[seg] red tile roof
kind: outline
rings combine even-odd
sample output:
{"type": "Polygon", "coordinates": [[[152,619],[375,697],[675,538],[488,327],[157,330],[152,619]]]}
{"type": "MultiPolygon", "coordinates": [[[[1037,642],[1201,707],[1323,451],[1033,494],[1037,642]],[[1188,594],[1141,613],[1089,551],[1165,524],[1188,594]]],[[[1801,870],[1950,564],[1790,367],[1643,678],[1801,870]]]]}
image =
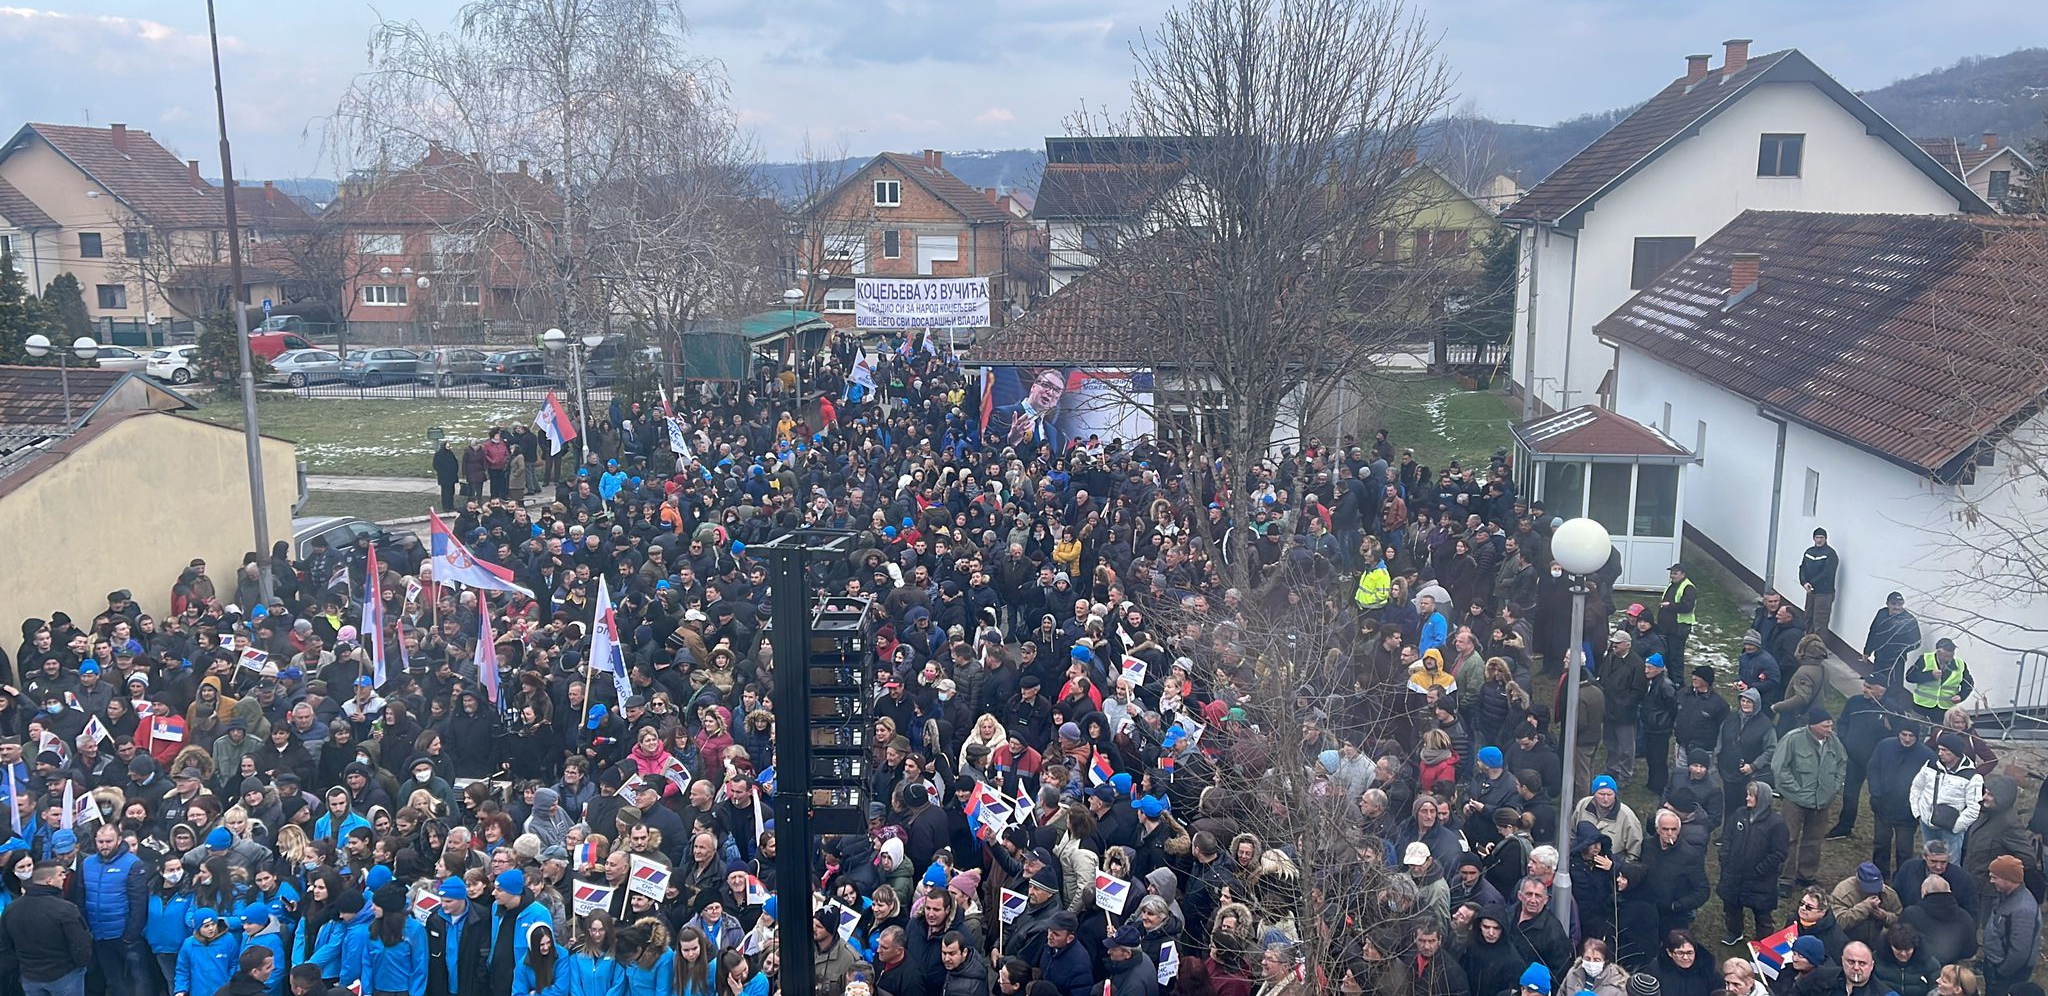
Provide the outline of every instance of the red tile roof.
{"type": "Polygon", "coordinates": [[[0,217],[21,229],[53,229],[61,226],[15,187],[4,179],[0,179],[0,217]]]}
{"type": "Polygon", "coordinates": [[[346,181],[323,217],[352,225],[461,225],[496,214],[555,212],[560,201],[550,187],[529,173],[489,171],[478,157],[434,147],[415,165],[380,176],[346,181]]]}
{"type": "Polygon", "coordinates": [[[999,222],[1009,220],[1011,216],[989,200],[985,194],[969,185],[941,166],[933,166],[920,156],[897,153],[881,153],[875,158],[888,162],[917,182],[968,220],[974,222],[999,222]]]}
{"type": "Polygon", "coordinates": [[[1516,426],[1514,432],[1518,439],[1534,453],[1548,455],[1657,457],[1686,458],[1690,453],[1658,430],[1596,405],[1586,405],[1545,416],[1516,426]]]}
{"type": "Polygon", "coordinates": [[[1978,215],[1904,216],[1747,211],[1595,326],[1595,333],[1928,476],[1950,480],[1982,440],[2036,407],[2048,385],[2048,326],[2040,321],[2048,300],[2048,220],[1978,215]],[[1729,268],[1736,253],[1760,254],[1760,279],[1750,291],[1729,300],[1729,268]]]}
{"type": "Polygon", "coordinates": [[[10,153],[31,135],[39,137],[152,225],[163,228],[225,228],[225,211],[221,190],[202,180],[195,187],[186,164],[155,141],[147,131],[125,128],[125,148],[116,148],[114,129],[37,123],[25,125],[8,146],[10,153]]]}
{"type": "Polygon", "coordinates": [[[1915,143],[1945,169],[1959,177],[1966,177],[1972,172],[2005,150],[2005,146],[1984,149],[1981,142],[1972,142],[1950,138],[1919,138],[1915,143]]]}
{"type": "Polygon", "coordinates": [[[973,361],[998,365],[1046,364],[1124,364],[1140,358],[1156,358],[1156,353],[1147,351],[1139,320],[1122,301],[1129,296],[1116,293],[1115,282],[1097,270],[1086,272],[1014,320],[982,337],[971,350],[973,361]]]}
{"type": "Polygon", "coordinates": [[[1966,210],[1989,210],[1947,167],[1937,168],[1919,154],[1923,151],[1880,115],[1793,48],[1752,58],[1738,71],[1715,70],[1696,82],[1679,77],[1565,163],[1500,214],[1504,221],[1555,222],[1569,228],[1577,228],[1578,218],[1605,190],[1641,169],[1674,143],[1697,133],[1698,126],[1733,104],[1755,86],[1769,82],[1805,82],[1813,84],[1864,123],[1871,134],[1888,143],[1957,197],[1966,210]]]}

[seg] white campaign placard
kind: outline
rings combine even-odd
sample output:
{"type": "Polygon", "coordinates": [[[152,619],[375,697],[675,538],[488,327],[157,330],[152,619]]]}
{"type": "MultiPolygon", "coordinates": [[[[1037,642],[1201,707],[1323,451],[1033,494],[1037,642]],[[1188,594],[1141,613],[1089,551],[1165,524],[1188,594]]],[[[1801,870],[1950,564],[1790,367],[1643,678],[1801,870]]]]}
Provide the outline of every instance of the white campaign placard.
{"type": "Polygon", "coordinates": [[[886,329],[982,328],[990,325],[990,294],[988,278],[903,278],[861,277],[856,279],[856,327],[886,329]]]}

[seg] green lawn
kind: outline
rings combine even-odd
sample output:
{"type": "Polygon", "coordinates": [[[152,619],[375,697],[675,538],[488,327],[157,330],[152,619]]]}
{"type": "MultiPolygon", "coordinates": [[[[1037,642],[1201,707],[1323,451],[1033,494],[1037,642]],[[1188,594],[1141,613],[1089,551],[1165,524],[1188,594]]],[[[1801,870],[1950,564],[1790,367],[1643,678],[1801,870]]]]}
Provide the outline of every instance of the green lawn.
{"type": "Polygon", "coordinates": [[[429,509],[437,506],[437,495],[423,493],[308,490],[308,503],[299,514],[305,516],[324,515],[353,516],[379,522],[424,516],[429,509]]]}
{"type": "Polygon", "coordinates": [[[1378,383],[1382,405],[1381,425],[1388,430],[1390,441],[1398,448],[1414,448],[1418,462],[1435,469],[1446,467],[1453,458],[1467,465],[1479,464],[1482,470],[1496,449],[1513,444],[1510,429],[1515,416],[1503,394],[1484,391],[1467,391],[1451,377],[1390,377],[1378,383]]]}
{"type": "MultiPolygon", "coordinates": [[[[258,398],[258,422],[262,432],[297,442],[299,455],[312,474],[355,476],[432,477],[430,461],[434,446],[427,439],[428,428],[440,427],[458,450],[464,440],[483,437],[493,425],[513,425],[530,421],[536,406],[532,402],[504,401],[309,399],[286,395],[269,395],[258,398]]],[[[187,415],[219,424],[242,427],[242,409],[238,399],[205,403],[187,415]]]]}

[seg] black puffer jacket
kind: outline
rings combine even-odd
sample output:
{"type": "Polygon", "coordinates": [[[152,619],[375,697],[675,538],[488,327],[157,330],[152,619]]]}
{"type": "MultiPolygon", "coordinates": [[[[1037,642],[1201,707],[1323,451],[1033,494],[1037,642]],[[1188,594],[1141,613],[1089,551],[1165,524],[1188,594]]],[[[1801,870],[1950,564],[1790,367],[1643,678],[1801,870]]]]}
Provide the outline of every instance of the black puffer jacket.
{"type": "Polygon", "coordinates": [[[1773,805],[1775,795],[1766,783],[1758,782],[1758,806],[1732,814],[1728,819],[1721,847],[1721,868],[1718,893],[1725,904],[1736,904],[1752,910],[1774,910],[1778,904],[1778,877],[1789,851],[1789,829],[1773,805]]]}

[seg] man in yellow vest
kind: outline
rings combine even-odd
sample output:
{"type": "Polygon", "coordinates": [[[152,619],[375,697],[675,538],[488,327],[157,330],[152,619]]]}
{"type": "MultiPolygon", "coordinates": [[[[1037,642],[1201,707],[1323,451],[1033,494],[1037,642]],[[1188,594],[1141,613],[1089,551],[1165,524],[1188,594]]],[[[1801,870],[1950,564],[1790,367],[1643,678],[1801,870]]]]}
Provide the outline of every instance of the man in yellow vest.
{"type": "Polygon", "coordinates": [[[1965,702],[1974,689],[1974,681],[1966,662],[1956,657],[1956,645],[1951,638],[1941,638],[1933,651],[1922,655],[1906,672],[1904,682],[1911,691],[1914,706],[1930,725],[1940,726],[1947,710],[1965,702]]]}
{"type": "Polygon", "coordinates": [[[1354,600],[1363,622],[1369,621],[1376,625],[1391,596],[1391,575],[1382,555],[1382,547],[1377,539],[1368,536],[1361,543],[1362,560],[1368,567],[1360,576],[1354,594],[1354,600]]]}
{"type": "Polygon", "coordinates": [[[1658,629],[1665,635],[1664,658],[1668,668],[1683,670],[1686,643],[1696,618],[1696,590],[1687,577],[1682,563],[1673,563],[1668,570],[1670,581],[1660,601],[1657,616],[1658,629]]]}

